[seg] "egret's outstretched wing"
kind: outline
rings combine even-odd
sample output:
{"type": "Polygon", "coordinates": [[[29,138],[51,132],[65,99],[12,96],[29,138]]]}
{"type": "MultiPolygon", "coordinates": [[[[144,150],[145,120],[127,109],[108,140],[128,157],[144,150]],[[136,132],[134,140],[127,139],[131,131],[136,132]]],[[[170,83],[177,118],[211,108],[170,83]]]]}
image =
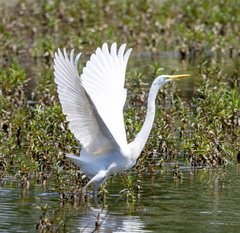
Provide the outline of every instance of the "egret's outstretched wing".
{"type": "Polygon", "coordinates": [[[126,146],[127,142],[123,114],[123,107],[125,103],[126,99],[126,90],[124,87],[126,67],[131,52],[131,48],[124,53],[126,45],[123,43],[117,52],[117,47],[116,43],[113,43],[109,51],[107,44],[105,43],[102,48],[98,48],[94,54],[90,58],[85,67],[81,76],[82,83],[97,109],[98,112],[102,119],[120,147],[126,146]]]}
{"type": "Polygon", "coordinates": [[[55,55],[54,64],[54,68],[55,82],[58,84],[57,89],[59,96],[60,101],[63,109],[63,113],[67,115],[67,119],[69,122],[69,127],[72,132],[75,136],[81,143],[84,147],[86,151],[92,154],[97,154],[119,149],[119,146],[111,133],[99,114],[93,102],[87,93],[85,89],[82,84],[81,80],[78,73],[77,66],[79,58],[81,54],[78,55],[74,61],[74,50],[72,50],[69,59],[65,50],[63,54],[60,49],[55,55]]]}

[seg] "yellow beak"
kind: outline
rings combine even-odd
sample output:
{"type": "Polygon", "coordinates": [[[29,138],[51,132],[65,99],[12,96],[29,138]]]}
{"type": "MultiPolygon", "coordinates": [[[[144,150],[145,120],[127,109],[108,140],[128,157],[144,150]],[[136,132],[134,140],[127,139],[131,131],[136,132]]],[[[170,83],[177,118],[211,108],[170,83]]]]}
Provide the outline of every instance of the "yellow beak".
{"type": "Polygon", "coordinates": [[[185,77],[189,77],[191,75],[187,74],[182,74],[180,75],[169,75],[168,78],[171,79],[176,79],[185,77]]]}

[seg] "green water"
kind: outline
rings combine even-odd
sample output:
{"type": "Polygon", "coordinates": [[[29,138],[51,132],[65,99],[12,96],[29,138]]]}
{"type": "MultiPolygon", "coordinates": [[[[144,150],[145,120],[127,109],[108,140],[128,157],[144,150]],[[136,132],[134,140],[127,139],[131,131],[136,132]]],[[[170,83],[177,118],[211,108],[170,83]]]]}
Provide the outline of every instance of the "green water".
{"type": "MultiPolygon", "coordinates": [[[[9,177],[0,183],[0,232],[34,232],[36,223],[38,222],[41,214],[39,209],[36,208],[37,205],[42,206],[48,203],[48,208],[49,214],[56,217],[61,215],[66,221],[66,232],[93,232],[96,220],[94,216],[100,213],[100,221],[104,218],[99,232],[212,232],[239,232],[240,222],[240,212],[239,203],[240,187],[240,172],[237,168],[237,165],[227,165],[226,169],[193,169],[184,164],[180,165],[182,175],[181,179],[173,178],[173,171],[169,163],[167,166],[159,170],[154,174],[144,173],[141,178],[141,191],[136,197],[135,202],[127,202],[125,197],[120,199],[110,209],[110,206],[119,196],[119,192],[123,186],[120,175],[109,179],[107,187],[110,193],[107,198],[106,205],[103,211],[98,207],[94,203],[92,198],[88,204],[82,204],[78,206],[72,206],[68,203],[61,203],[57,194],[49,189],[40,185],[30,185],[29,190],[23,191],[19,186],[19,181],[9,177]],[[110,211],[105,218],[106,213],[109,208],[110,211]]],[[[133,179],[139,179],[132,174],[133,179]]]]}

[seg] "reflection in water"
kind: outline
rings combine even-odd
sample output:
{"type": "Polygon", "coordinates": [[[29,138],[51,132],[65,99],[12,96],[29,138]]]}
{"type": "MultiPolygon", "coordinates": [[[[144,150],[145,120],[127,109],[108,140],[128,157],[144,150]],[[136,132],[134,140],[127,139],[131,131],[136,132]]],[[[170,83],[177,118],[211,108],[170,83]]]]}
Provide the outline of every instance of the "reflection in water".
{"type": "MultiPolygon", "coordinates": [[[[239,206],[240,186],[239,171],[236,165],[228,165],[226,169],[208,169],[206,168],[193,170],[189,167],[180,166],[183,176],[179,179],[173,177],[173,171],[170,165],[161,170],[157,171],[153,180],[153,175],[145,173],[141,179],[142,192],[140,196],[134,203],[127,203],[124,198],[119,200],[105,217],[108,208],[101,212],[99,209],[94,208],[94,201],[90,200],[90,204],[79,207],[74,207],[67,203],[61,206],[58,195],[45,195],[45,191],[41,186],[31,185],[29,190],[23,193],[17,180],[5,180],[0,183],[0,232],[34,232],[35,227],[41,215],[37,205],[42,206],[48,204],[49,215],[56,218],[60,216],[66,221],[66,229],[70,232],[92,232],[95,227],[96,217],[100,211],[100,222],[104,219],[99,232],[212,232],[238,232],[240,225],[240,211],[239,206]]],[[[119,175],[109,180],[107,187],[111,194],[106,201],[109,207],[118,197],[118,193],[123,187],[121,176],[119,175]]],[[[134,181],[140,179],[131,173],[134,181]]]]}
{"type": "MultiPolygon", "coordinates": [[[[100,232],[149,232],[153,232],[150,230],[145,230],[145,224],[143,220],[138,216],[130,215],[124,215],[120,213],[113,212],[105,218],[100,228],[100,232]]],[[[77,221],[79,225],[74,226],[81,231],[86,232],[93,232],[95,224],[96,218],[94,218],[94,214],[95,215],[100,211],[90,211],[83,217],[78,217],[74,220],[77,221]]]]}

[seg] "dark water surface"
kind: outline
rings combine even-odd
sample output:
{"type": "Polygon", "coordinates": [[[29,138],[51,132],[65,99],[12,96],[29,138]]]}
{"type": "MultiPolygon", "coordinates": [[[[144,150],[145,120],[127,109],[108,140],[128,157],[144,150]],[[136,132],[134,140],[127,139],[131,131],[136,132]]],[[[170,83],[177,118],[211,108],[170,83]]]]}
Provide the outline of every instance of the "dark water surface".
{"type": "Polygon", "coordinates": [[[66,230],[70,232],[93,232],[96,220],[96,216],[100,211],[100,222],[104,217],[100,232],[212,232],[239,232],[240,226],[240,210],[239,206],[240,188],[240,172],[236,165],[227,165],[226,169],[221,168],[215,169],[206,168],[200,169],[193,169],[180,163],[180,168],[182,172],[182,179],[173,178],[173,171],[171,165],[168,165],[161,170],[157,170],[155,175],[145,174],[141,178],[141,192],[134,202],[127,202],[125,198],[119,199],[111,209],[105,218],[106,212],[118,197],[123,184],[120,175],[114,178],[109,180],[107,187],[110,193],[107,199],[107,205],[103,211],[95,205],[92,199],[87,204],[77,207],[62,204],[56,192],[48,190],[44,187],[36,185],[30,185],[29,190],[23,191],[19,185],[20,181],[8,178],[0,183],[0,232],[35,232],[35,225],[39,220],[41,213],[36,207],[48,204],[49,215],[57,217],[60,212],[66,222],[66,230]]]}

